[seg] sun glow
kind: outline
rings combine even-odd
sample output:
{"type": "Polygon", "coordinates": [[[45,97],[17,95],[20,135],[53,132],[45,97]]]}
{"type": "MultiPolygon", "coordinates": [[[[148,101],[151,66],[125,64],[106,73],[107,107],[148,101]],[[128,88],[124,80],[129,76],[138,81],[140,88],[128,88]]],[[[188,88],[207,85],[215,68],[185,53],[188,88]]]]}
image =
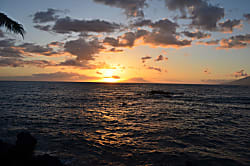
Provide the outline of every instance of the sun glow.
{"type": "Polygon", "coordinates": [[[111,82],[109,83],[119,82],[119,79],[111,78],[104,78],[100,81],[103,82],[108,82],[106,83],[111,82]]]}
{"type": "Polygon", "coordinates": [[[99,81],[103,82],[111,82],[109,83],[119,82],[120,78],[117,74],[118,70],[116,69],[102,69],[98,72],[102,74],[103,77],[104,78],[99,81]]]}

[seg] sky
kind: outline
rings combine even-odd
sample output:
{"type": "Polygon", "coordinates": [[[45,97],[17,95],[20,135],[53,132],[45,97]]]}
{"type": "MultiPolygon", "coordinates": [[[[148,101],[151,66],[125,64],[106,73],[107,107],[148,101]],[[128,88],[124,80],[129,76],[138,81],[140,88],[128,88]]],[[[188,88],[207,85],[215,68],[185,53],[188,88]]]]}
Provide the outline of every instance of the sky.
{"type": "Polygon", "coordinates": [[[12,19],[22,24],[26,32],[23,39],[20,35],[9,32],[4,27],[0,27],[0,80],[31,81],[61,81],[84,82],[112,82],[165,83],[206,84],[218,84],[250,76],[250,0],[244,0],[114,0],[45,0],[41,1],[25,0],[1,0],[0,11],[12,19]]]}

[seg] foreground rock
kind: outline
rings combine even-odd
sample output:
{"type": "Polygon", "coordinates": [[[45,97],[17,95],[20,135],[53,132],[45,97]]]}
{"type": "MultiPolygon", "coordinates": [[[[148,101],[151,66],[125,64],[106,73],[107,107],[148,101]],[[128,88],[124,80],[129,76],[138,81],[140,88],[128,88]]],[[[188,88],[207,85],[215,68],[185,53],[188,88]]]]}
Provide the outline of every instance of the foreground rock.
{"type": "Polygon", "coordinates": [[[58,158],[48,155],[47,154],[43,155],[35,156],[34,153],[35,147],[37,143],[37,141],[30,133],[26,132],[22,132],[17,135],[17,137],[16,144],[14,145],[7,143],[4,142],[0,140],[0,165],[3,166],[63,166],[63,165],[58,158]]]}

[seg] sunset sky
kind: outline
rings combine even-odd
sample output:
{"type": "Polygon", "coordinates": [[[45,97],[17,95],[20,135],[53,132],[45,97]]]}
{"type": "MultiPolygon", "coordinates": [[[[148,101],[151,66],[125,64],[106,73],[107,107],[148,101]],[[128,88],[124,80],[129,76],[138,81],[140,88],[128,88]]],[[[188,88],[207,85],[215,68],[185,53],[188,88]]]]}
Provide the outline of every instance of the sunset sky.
{"type": "Polygon", "coordinates": [[[220,83],[249,76],[250,72],[250,0],[244,0],[71,0],[45,0],[41,1],[27,0],[1,0],[0,12],[2,12],[23,25],[26,32],[23,40],[20,36],[7,31],[3,26],[0,30],[0,80],[50,81],[112,82],[143,82],[166,83],[196,83],[209,84],[220,83]]]}

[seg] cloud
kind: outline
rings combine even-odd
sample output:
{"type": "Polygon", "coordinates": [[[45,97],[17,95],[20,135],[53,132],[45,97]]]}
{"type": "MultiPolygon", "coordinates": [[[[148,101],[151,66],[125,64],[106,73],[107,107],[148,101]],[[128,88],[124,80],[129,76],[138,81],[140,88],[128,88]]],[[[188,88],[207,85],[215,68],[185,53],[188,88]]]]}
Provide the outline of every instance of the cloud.
{"type": "Polygon", "coordinates": [[[21,67],[30,66],[34,66],[42,68],[50,66],[54,66],[55,64],[55,63],[51,61],[41,60],[25,60],[13,58],[3,58],[1,59],[0,60],[0,67],[21,67]]]}
{"type": "Polygon", "coordinates": [[[220,31],[221,31],[225,33],[232,33],[234,28],[238,28],[242,27],[241,20],[237,20],[236,19],[232,20],[228,20],[224,22],[220,23],[219,22],[220,31]]]}
{"type": "Polygon", "coordinates": [[[15,42],[15,40],[13,39],[2,39],[4,40],[0,40],[0,47],[9,47],[14,46],[15,42]]]}
{"type": "Polygon", "coordinates": [[[57,33],[61,33],[80,32],[95,32],[99,33],[104,32],[114,32],[115,30],[120,28],[120,25],[116,24],[117,23],[112,23],[105,21],[97,19],[98,20],[81,20],[73,19],[69,17],[67,17],[63,18],[57,19],[52,29],[52,30],[57,33]]]}
{"type": "Polygon", "coordinates": [[[207,68],[202,71],[206,74],[211,74],[211,73],[210,69],[207,68]]]}
{"type": "Polygon", "coordinates": [[[100,75],[104,74],[98,71],[96,73],[100,75]]]}
{"type": "Polygon", "coordinates": [[[154,70],[159,72],[163,71],[161,69],[156,67],[148,66],[147,69],[154,70]]]}
{"type": "Polygon", "coordinates": [[[115,52],[116,53],[123,52],[123,50],[121,49],[117,49],[113,47],[114,48],[112,48],[107,52],[115,52]]]}
{"type": "Polygon", "coordinates": [[[250,23],[250,13],[246,13],[248,14],[244,14],[245,19],[250,23]]]}
{"type": "Polygon", "coordinates": [[[60,72],[56,72],[54,73],[46,73],[34,74],[30,76],[22,76],[4,77],[0,77],[0,80],[8,80],[25,81],[90,81],[100,79],[97,77],[92,77],[81,74],[75,73],[60,72]]]}
{"type": "Polygon", "coordinates": [[[143,64],[144,62],[145,64],[146,60],[152,59],[152,57],[148,56],[146,56],[141,58],[143,64]]]}
{"type": "Polygon", "coordinates": [[[34,28],[44,31],[51,31],[51,27],[52,29],[51,25],[35,25],[34,28]]]}
{"type": "Polygon", "coordinates": [[[146,0],[92,0],[95,2],[104,4],[110,6],[120,8],[125,10],[125,13],[127,17],[142,17],[144,16],[143,9],[146,5],[147,6],[146,0]]]}
{"type": "Polygon", "coordinates": [[[148,34],[144,35],[144,42],[155,46],[172,47],[178,47],[187,46],[191,45],[191,41],[187,40],[179,40],[178,37],[179,37],[177,33],[176,32],[176,28],[179,27],[178,24],[174,23],[171,21],[167,19],[163,19],[165,20],[160,20],[156,22],[151,24],[152,29],[153,28],[151,33],[146,33],[148,34]]]}
{"type": "Polygon", "coordinates": [[[239,49],[247,47],[247,46],[250,42],[250,34],[244,34],[246,35],[241,35],[233,36],[227,39],[222,39],[220,42],[220,46],[216,48],[219,49],[239,49]]]}
{"type": "Polygon", "coordinates": [[[15,48],[15,40],[13,39],[3,39],[5,40],[0,40],[0,58],[2,57],[17,58],[22,58],[21,53],[21,51],[19,49],[15,48]]]}
{"type": "Polygon", "coordinates": [[[95,59],[95,55],[99,53],[104,47],[101,45],[100,44],[97,39],[91,40],[92,41],[87,41],[83,38],[79,38],[79,39],[68,41],[64,44],[65,51],[70,53],[73,55],[75,55],[77,60],[79,61],[84,60],[93,60],[95,59]]]}
{"type": "Polygon", "coordinates": [[[97,66],[99,65],[88,64],[90,63],[86,60],[78,61],[80,60],[73,59],[70,59],[66,60],[56,65],[59,66],[65,66],[76,67],[82,69],[95,69],[100,67],[102,65],[97,66]]]}
{"type": "Polygon", "coordinates": [[[122,82],[133,83],[145,83],[150,82],[141,77],[133,77],[135,78],[131,78],[127,80],[126,80],[122,82]]]}
{"type": "Polygon", "coordinates": [[[219,44],[220,40],[211,40],[209,41],[205,41],[207,42],[201,41],[196,42],[196,44],[205,45],[215,45],[219,44]]]}
{"type": "Polygon", "coordinates": [[[106,37],[103,41],[103,43],[105,43],[114,47],[118,47],[119,45],[119,39],[116,39],[112,37],[106,37]]]}
{"type": "Polygon", "coordinates": [[[12,47],[0,47],[0,57],[7,57],[18,58],[22,58],[21,53],[19,50],[12,47]]]}
{"type": "Polygon", "coordinates": [[[48,22],[55,21],[57,20],[59,16],[57,15],[56,14],[56,13],[63,12],[62,10],[52,9],[54,8],[48,8],[47,11],[42,11],[36,12],[33,16],[33,22],[36,23],[44,23],[48,22]]]}
{"type": "Polygon", "coordinates": [[[234,72],[233,75],[235,78],[241,77],[245,77],[249,76],[243,69],[242,70],[234,72]]]}
{"type": "Polygon", "coordinates": [[[140,20],[136,20],[135,23],[132,24],[133,27],[137,27],[150,26],[152,25],[152,21],[148,19],[138,19],[140,20]]]}
{"type": "Polygon", "coordinates": [[[50,43],[46,46],[51,47],[61,47],[65,44],[62,42],[55,41],[50,43]]]}
{"type": "Polygon", "coordinates": [[[45,56],[56,56],[60,55],[60,52],[58,52],[54,51],[54,49],[49,47],[47,44],[47,46],[43,46],[32,43],[25,43],[17,45],[16,46],[15,40],[11,39],[6,39],[4,40],[0,40],[0,56],[3,57],[18,57],[20,58],[26,56],[40,55],[45,56]]]}
{"type": "Polygon", "coordinates": [[[167,62],[168,58],[163,56],[164,55],[160,55],[154,60],[157,61],[161,61],[166,60],[167,62]]]}
{"type": "Polygon", "coordinates": [[[212,31],[217,30],[217,25],[218,21],[224,17],[224,8],[223,8],[209,4],[208,3],[207,1],[203,0],[165,0],[167,6],[169,10],[179,10],[182,14],[181,18],[189,18],[192,20],[191,23],[191,27],[196,27],[201,29],[206,30],[212,31]],[[187,13],[189,14],[187,17],[187,13]]]}
{"type": "Polygon", "coordinates": [[[196,39],[201,39],[210,38],[211,36],[211,34],[204,33],[199,31],[197,32],[192,32],[184,31],[182,32],[185,36],[196,39]]]}
{"type": "MultiPolygon", "coordinates": [[[[179,37],[180,37],[176,31],[177,27],[179,27],[179,25],[167,19],[165,19],[154,22],[147,21],[147,24],[143,24],[143,25],[147,25],[148,27],[152,29],[152,31],[148,31],[146,30],[140,29],[135,32],[128,32],[123,35],[124,36],[120,36],[116,39],[111,37],[108,37],[104,39],[104,43],[110,45],[114,47],[132,47],[135,45],[135,41],[138,39],[142,39],[145,45],[146,44],[153,46],[168,47],[179,47],[190,46],[192,41],[190,40],[180,40],[179,37]]],[[[142,25],[137,21],[138,22],[132,25],[133,26],[142,25]]]]}
{"type": "Polygon", "coordinates": [[[32,43],[25,43],[17,46],[22,48],[21,49],[25,52],[32,53],[36,53],[45,55],[49,56],[50,54],[53,50],[52,48],[47,47],[43,47],[43,46],[32,43]]]}
{"type": "Polygon", "coordinates": [[[127,32],[123,34],[124,35],[118,37],[117,39],[112,37],[105,37],[105,40],[104,38],[103,43],[114,47],[130,47],[130,48],[134,46],[135,45],[135,41],[140,38],[145,36],[148,32],[149,31],[143,30],[139,30],[135,32],[127,32]]]}
{"type": "Polygon", "coordinates": [[[117,76],[113,75],[112,78],[115,79],[120,79],[120,76],[117,76]]]}

